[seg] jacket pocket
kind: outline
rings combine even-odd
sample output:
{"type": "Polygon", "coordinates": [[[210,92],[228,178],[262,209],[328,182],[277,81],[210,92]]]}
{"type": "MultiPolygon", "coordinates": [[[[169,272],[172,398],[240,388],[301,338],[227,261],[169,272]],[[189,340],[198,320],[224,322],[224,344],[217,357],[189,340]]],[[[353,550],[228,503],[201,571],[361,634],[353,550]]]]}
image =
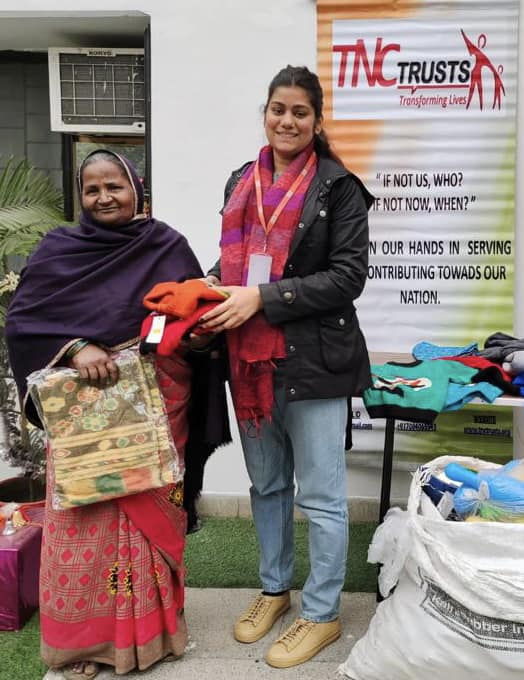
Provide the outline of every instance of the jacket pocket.
{"type": "Polygon", "coordinates": [[[349,370],[352,364],[355,355],[358,326],[354,320],[354,312],[349,313],[342,313],[335,316],[325,317],[320,320],[320,345],[322,358],[326,367],[330,372],[339,373],[349,370]]]}

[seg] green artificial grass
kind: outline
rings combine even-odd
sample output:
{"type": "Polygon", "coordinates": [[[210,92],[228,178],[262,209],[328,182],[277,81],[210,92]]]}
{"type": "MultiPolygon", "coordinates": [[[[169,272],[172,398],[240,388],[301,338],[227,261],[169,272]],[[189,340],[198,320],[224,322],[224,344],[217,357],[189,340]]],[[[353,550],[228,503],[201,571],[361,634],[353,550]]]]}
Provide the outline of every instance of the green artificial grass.
{"type": "MultiPolygon", "coordinates": [[[[186,568],[186,586],[191,587],[221,587],[230,588],[247,587],[258,588],[260,584],[258,576],[258,546],[253,521],[249,519],[229,518],[204,518],[201,530],[188,536],[185,556],[186,568]]],[[[350,525],[350,542],[349,557],[344,590],[355,592],[375,592],[377,574],[376,567],[367,563],[367,550],[376,527],[376,523],[355,523],[350,525]]],[[[296,550],[295,575],[293,588],[301,589],[309,571],[307,522],[298,520],[295,524],[296,550]]]]}
{"type": "MultiPolygon", "coordinates": [[[[185,555],[186,569],[186,583],[187,587],[218,588],[259,588],[258,569],[258,545],[252,520],[233,518],[204,518],[201,530],[188,536],[185,555]]],[[[8,631],[0,632],[0,680],[41,680],[48,669],[40,662],[39,619],[36,612],[22,630],[14,632],[8,631]]],[[[367,563],[367,549],[376,526],[373,522],[351,524],[349,560],[344,590],[355,592],[376,592],[376,567],[367,563]]],[[[303,521],[296,522],[296,556],[294,588],[301,589],[309,570],[307,540],[307,524],[303,521]]]]}
{"type": "Polygon", "coordinates": [[[47,671],[47,667],[40,661],[40,633],[38,612],[37,611],[20,631],[6,631],[0,632],[0,680],[41,680],[47,671]]]}

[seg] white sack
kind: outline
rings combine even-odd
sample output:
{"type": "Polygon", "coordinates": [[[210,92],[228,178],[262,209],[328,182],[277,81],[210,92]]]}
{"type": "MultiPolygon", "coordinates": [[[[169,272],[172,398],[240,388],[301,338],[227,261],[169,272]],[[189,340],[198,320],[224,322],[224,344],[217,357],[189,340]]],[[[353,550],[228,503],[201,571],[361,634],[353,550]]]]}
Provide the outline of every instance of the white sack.
{"type": "Polygon", "coordinates": [[[515,680],[524,678],[524,524],[448,522],[444,520],[421,489],[427,475],[442,472],[448,462],[458,462],[480,470],[496,466],[474,458],[442,456],[427,464],[427,473],[418,472],[412,481],[407,512],[394,508],[387,513],[384,523],[377,530],[369,550],[369,561],[383,563],[380,576],[380,590],[384,596],[398,583],[392,594],[378,606],[367,633],[353,648],[347,660],[339,669],[341,674],[355,680],[515,680]]]}

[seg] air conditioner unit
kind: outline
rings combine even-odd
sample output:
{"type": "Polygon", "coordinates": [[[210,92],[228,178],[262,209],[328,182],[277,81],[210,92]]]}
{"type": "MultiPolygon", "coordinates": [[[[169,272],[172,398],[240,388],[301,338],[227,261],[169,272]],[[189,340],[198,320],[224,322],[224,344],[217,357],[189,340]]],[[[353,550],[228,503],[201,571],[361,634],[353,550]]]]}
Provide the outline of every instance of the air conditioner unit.
{"type": "Polygon", "coordinates": [[[49,48],[48,55],[50,94],[51,130],[61,132],[111,134],[132,134],[143,135],[145,131],[145,93],[144,50],[125,48],[49,48]]]}

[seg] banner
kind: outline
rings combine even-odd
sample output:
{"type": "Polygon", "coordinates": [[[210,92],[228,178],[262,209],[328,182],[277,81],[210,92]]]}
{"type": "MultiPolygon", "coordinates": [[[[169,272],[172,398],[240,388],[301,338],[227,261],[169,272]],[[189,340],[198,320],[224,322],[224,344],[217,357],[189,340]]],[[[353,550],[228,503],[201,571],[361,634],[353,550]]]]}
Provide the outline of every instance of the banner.
{"type": "MultiPolygon", "coordinates": [[[[335,149],[349,168],[361,176],[377,200],[370,214],[370,259],[366,289],[356,306],[370,351],[410,352],[418,342],[425,341],[441,346],[483,345],[486,338],[497,330],[512,334],[513,312],[514,230],[518,0],[500,0],[488,4],[471,0],[325,1],[317,1],[319,73],[325,93],[325,126],[335,149]]],[[[396,451],[425,455],[445,451],[503,458],[511,456],[511,411],[470,407],[454,415],[440,416],[434,426],[398,422],[396,451]]],[[[380,422],[369,421],[363,405],[357,404],[354,429],[376,429],[380,422]]],[[[373,437],[359,437],[358,448],[378,449],[373,437]]]]}

